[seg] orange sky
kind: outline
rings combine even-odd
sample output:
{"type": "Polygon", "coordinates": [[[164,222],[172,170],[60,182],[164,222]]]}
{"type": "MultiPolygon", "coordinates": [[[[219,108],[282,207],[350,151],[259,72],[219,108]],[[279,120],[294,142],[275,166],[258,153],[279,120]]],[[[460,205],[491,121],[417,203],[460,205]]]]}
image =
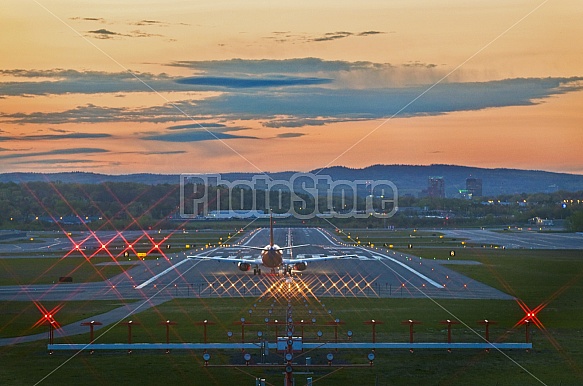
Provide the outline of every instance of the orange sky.
{"type": "Polygon", "coordinates": [[[420,164],[441,163],[488,167],[536,169],[583,174],[583,159],[580,155],[583,121],[581,79],[562,84],[571,91],[543,86],[544,80],[583,76],[583,50],[578,43],[583,37],[583,4],[579,1],[474,1],[334,1],[300,1],[285,6],[263,1],[166,2],[149,0],[138,7],[133,1],[87,3],[69,0],[29,2],[8,0],[0,17],[0,157],[0,172],[81,170],[117,174],[137,172],[170,173],[291,170],[306,171],[332,165],[363,167],[374,164],[420,164]],[[191,86],[173,89],[177,79],[196,75],[242,80],[289,79],[293,82],[314,79],[319,83],[246,88],[191,86]],[[159,92],[120,87],[116,75],[129,69],[159,92]],[[171,128],[193,122],[183,112],[210,127],[218,127],[219,139],[200,140],[195,128],[171,128]],[[352,110],[350,104],[318,106],[327,99],[309,99],[319,91],[334,98],[337,94],[355,95],[355,105],[365,110],[352,110]],[[312,112],[290,109],[268,105],[275,97],[298,104],[304,92],[312,112]],[[506,98],[514,91],[495,87],[516,78],[531,78],[533,83],[516,92],[515,98],[506,98]],[[414,97],[437,82],[460,84],[449,90],[433,90],[415,102],[414,97]],[[387,111],[383,115],[382,106],[367,110],[366,91],[375,96],[372,105],[387,96],[387,111]],[[76,70],[76,75],[34,75],[32,70],[76,70]],[[395,109],[411,102],[411,116],[390,118],[395,109]],[[228,67],[229,59],[266,60],[270,63],[244,62],[241,68],[228,67]],[[218,64],[178,66],[170,65],[180,61],[197,62],[213,60],[218,64]],[[480,82],[490,91],[482,98],[472,82],[480,82]],[[319,58],[318,67],[306,67],[303,58],[319,58]],[[269,66],[289,59],[277,74],[269,66]],[[415,87],[415,92],[402,96],[399,90],[415,87]],[[166,80],[143,74],[168,74],[166,80]],[[189,132],[185,141],[171,135],[189,132]],[[95,92],[83,90],[84,81],[88,88],[104,87],[95,92]],[[277,120],[294,123],[272,127],[277,120]],[[159,115],[162,107],[174,112],[159,115]],[[329,123],[313,125],[314,119],[329,123]],[[175,101],[180,109],[167,105],[175,101]],[[469,107],[461,103],[467,96],[469,107]]]}

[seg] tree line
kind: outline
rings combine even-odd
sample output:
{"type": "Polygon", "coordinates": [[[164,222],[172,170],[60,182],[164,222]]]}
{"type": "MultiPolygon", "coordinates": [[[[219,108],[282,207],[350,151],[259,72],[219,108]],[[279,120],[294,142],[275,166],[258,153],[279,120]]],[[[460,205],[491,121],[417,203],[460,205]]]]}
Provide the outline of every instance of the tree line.
{"type": "MultiPolygon", "coordinates": [[[[68,224],[74,227],[83,227],[121,229],[134,229],[148,227],[176,227],[171,221],[180,220],[181,200],[185,203],[181,208],[189,213],[199,213],[201,208],[193,208],[191,202],[204,193],[208,196],[206,211],[230,208],[251,209],[255,201],[254,209],[265,211],[269,209],[260,203],[292,202],[291,193],[236,190],[230,191],[220,186],[182,186],[171,184],[150,185],[126,182],[107,182],[99,184],[85,184],[50,182],[30,182],[26,183],[0,183],[0,228],[30,230],[57,229],[62,218],[72,218],[88,224],[68,224]],[[273,196],[265,200],[266,193],[273,196]]],[[[520,194],[491,197],[476,197],[470,200],[459,198],[440,198],[404,196],[398,198],[399,211],[394,216],[386,218],[346,219],[334,219],[334,223],[344,226],[365,227],[459,226],[524,224],[535,217],[565,221],[571,231],[583,231],[583,192],[560,192],[550,193],[520,194]]],[[[342,197],[333,197],[331,203],[324,203],[322,198],[318,198],[318,205],[339,212],[346,206],[342,197]]],[[[316,204],[313,197],[300,196],[304,203],[302,211],[310,213],[316,204]]],[[[367,197],[357,197],[357,206],[362,206],[367,197]]],[[[327,222],[315,219],[313,224],[318,225],[327,222]]],[[[185,226],[196,226],[185,221],[185,226]]],[[[280,211],[289,210],[284,206],[280,211]]]]}

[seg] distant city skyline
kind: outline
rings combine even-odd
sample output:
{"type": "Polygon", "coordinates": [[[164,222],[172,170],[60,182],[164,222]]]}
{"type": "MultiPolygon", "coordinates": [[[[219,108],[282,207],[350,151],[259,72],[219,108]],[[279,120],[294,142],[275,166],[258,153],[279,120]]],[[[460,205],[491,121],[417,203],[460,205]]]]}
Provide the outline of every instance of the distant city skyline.
{"type": "Polygon", "coordinates": [[[447,164],[494,168],[511,168],[583,174],[583,160],[580,149],[583,142],[583,50],[577,44],[583,37],[583,7],[579,1],[478,1],[470,3],[459,1],[299,1],[285,5],[255,1],[173,2],[150,1],[139,7],[127,0],[109,4],[72,2],[24,2],[7,0],[0,19],[0,173],[86,171],[111,174],[156,173],[307,171],[337,165],[360,168],[376,164],[447,164]]]}

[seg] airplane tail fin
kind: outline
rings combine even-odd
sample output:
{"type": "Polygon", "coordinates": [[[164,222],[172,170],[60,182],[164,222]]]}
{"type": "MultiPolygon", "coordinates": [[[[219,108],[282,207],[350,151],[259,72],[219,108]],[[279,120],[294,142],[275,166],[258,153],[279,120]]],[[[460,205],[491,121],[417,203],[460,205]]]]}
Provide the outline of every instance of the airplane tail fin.
{"type": "Polygon", "coordinates": [[[273,223],[273,215],[271,211],[270,213],[270,246],[273,246],[274,244],[274,240],[273,223]]]}

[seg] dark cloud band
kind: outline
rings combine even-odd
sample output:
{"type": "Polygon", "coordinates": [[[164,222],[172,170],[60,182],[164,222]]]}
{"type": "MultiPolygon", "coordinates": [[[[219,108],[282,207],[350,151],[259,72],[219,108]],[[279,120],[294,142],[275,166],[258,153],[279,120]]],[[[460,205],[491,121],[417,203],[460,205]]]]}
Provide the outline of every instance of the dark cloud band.
{"type": "Polygon", "coordinates": [[[189,85],[239,89],[240,88],[267,88],[276,87],[299,86],[319,85],[333,82],[333,79],[317,78],[305,78],[291,77],[269,78],[254,78],[250,77],[246,78],[236,77],[214,77],[202,76],[200,77],[195,77],[185,78],[177,80],[177,84],[185,84],[189,85]]]}

